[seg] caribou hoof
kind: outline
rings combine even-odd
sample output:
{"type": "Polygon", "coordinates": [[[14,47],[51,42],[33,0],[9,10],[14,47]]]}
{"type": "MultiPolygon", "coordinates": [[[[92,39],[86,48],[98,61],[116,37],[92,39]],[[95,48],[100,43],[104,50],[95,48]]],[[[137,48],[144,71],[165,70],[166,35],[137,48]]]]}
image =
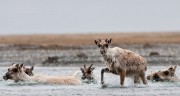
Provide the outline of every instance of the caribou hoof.
{"type": "Polygon", "coordinates": [[[102,86],[104,83],[104,81],[101,81],[102,86]]]}
{"type": "Polygon", "coordinates": [[[104,81],[101,81],[101,88],[104,88],[108,86],[104,84],[104,81]]]}

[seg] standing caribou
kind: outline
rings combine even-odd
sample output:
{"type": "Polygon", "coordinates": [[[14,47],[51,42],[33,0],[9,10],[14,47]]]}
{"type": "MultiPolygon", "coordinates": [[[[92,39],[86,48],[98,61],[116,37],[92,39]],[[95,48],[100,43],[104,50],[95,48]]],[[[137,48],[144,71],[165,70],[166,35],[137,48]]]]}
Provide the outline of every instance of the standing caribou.
{"type": "Polygon", "coordinates": [[[107,72],[112,73],[118,75],[120,75],[120,84],[123,85],[124,85],[125,76],[133,76],[134,78],[134,83],[140,83],[140,78],[142,79],[143,83],[143,84],[147,84],[147,81],[145,77],[145,72],[147,67],[147,63],[146,59],[140,56],[140,55],[133,52],[129,50],[123,49],[118,47],[110,48],[109,46],[111,42],[111,39],[107,39],[103,40],[99,39],[100,40],[94,40],[95,43],[99,48],[101,56],[102,55],[104,63],[105,61],[106,68],[102,69],[101,72],[101,84],[104,84],[104,72],[107,72]]]}

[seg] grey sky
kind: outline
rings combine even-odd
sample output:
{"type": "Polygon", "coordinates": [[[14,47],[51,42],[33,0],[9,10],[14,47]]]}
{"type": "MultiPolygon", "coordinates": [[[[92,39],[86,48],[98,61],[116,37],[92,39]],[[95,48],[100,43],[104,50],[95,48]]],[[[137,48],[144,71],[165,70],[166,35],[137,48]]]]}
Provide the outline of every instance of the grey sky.
{"type": "Polygon", "coordinates": [[[38,33],[36,34],[45,33],[72,33],[76,32],[81,33],[114,32],[130,32],[146,31],[144,32],[151,31],[180,31],[180,0],[0,0],[0,34],[31,34],[38,33]]]}

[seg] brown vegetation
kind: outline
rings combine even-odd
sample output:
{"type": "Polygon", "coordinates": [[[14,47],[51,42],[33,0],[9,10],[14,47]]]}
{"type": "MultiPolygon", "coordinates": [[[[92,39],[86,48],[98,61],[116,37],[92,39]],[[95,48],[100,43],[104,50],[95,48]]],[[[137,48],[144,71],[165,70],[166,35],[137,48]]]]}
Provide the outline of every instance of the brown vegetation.
{"type": "Polygon", "coordinates": [[[180,33],[176,32],[172,33],[168,32],[170,33],[118,33],[100,34],[78,34],[60,35],[21,35],[14,35],[0,36],[0,44],[4,44],[21,45],[32,45],[51,46],[71,46],[88,45],[94,45],[93,39],[94,40],[99,38],[101,39],[108,38],[112,38],[114,44],[145,44],[164,43],[180,43],[180,33]]]}

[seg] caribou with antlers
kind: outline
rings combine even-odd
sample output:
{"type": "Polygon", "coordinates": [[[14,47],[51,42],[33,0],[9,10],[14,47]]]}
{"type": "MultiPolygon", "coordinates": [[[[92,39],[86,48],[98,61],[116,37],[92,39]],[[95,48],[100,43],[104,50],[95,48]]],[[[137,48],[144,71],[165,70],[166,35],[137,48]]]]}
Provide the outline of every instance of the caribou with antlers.
{"type": "Polygon", "coordinates": [[[84,83],[97,83],[94,75],[93,74],[93,70],[96,68],[92,67],[94,65],[92,64],[88,67],[86,67],[85,63],[83,68],[80,68],[82,73],[81,79],[82,79],[84,83]]]}

